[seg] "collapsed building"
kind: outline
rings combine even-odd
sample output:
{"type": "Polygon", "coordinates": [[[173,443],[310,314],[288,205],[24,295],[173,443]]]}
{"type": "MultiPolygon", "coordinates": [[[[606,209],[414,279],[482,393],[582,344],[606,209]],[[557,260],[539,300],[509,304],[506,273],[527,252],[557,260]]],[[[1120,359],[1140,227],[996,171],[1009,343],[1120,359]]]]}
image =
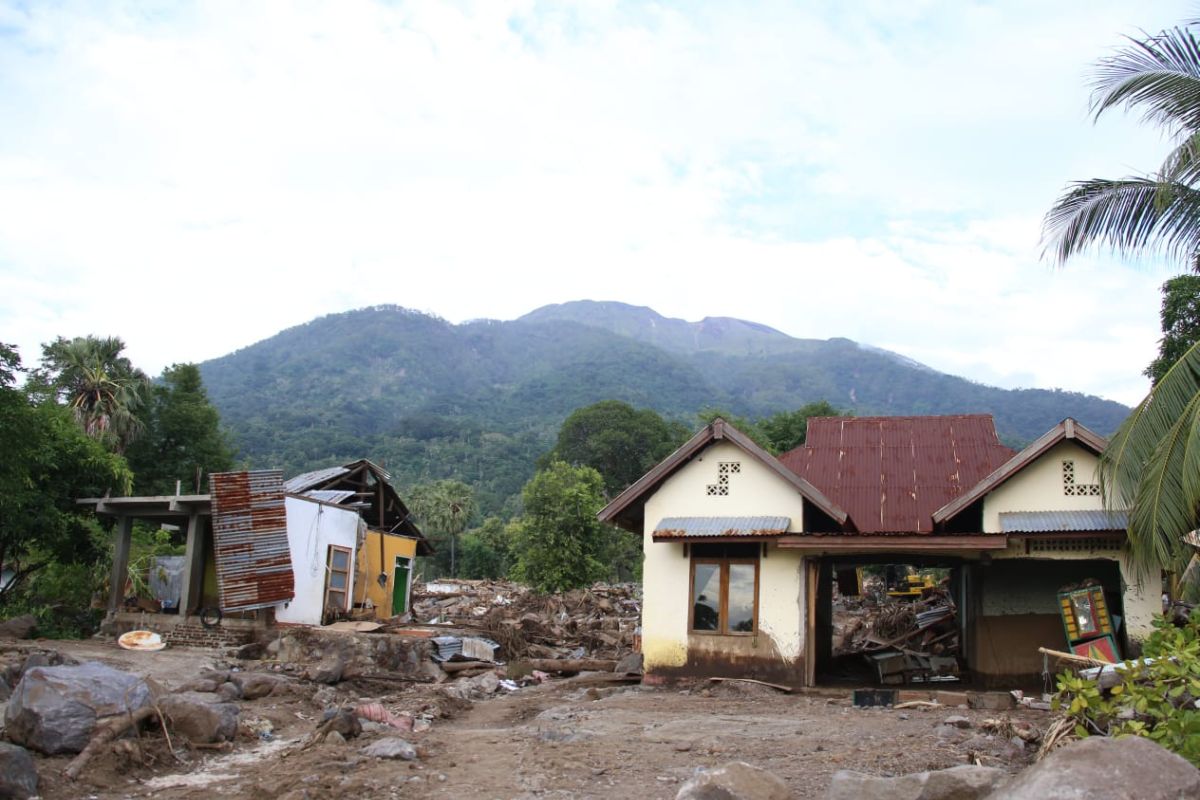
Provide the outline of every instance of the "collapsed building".
{"type": "Polygon", "coordinates": [[[1160,609],[1161,574],[1140,574],[1124,553],[1126,514],[1104,510],[1097,476],[1098,458],[1107,441],[1068,418],[1018,453],[1001,444],[990,415],[810,419],[806,444],[776,458],[724,420],[714,420],[600,511],[600,519],[643,535],[643,653],[650,680],[695,675],[743,676],[811,686],[834,676],[834,574],[899,565],[945,575],[933,613],[903,631],[921,638],[887,642],[875,678],[899,673],[901,681],[928,679],[950,673],[986,685],[1016,685],[1035,681],[1044,668],[1039,647],[1064,648],[1064,628],[1058,593],[1065,585],[1099,586],[1114,624],[1115,641],[1122,652],[1134,652],[1160,609]],[[953,641],[954,653],[936,652],[934,646],[953,641]]]}

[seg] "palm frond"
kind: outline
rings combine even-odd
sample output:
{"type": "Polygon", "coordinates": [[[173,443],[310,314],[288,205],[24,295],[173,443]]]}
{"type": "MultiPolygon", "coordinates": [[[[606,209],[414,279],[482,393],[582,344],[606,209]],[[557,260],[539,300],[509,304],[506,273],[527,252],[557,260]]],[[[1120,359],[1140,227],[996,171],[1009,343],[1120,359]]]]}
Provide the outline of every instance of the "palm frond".
{"type": "Polygon", "coordinates": [[[1099,62],[1093,83],[1092,111],[1096,117],[1118,105],[1142,109],[1144,119],[1175,131],[1200,131],[1200,43],[1188,29],[1175,27],[1141,40],[1131,39],[1128,47],[1099,62]]]}
{"type": "Polygon", "coordinates": [[[1135,409],[1112,438],[1101,458],[1101,478],[1106,506],[1115,509],[1131,509],[1128,531],[1132,554],[1143,566],[1168,568],[1175,566],[1182,553],[1182,536],[1197,527],[1200,504],[1200,346],[1195,344],[1169,370],[1135,409]]]}
{"type": "Polygon", "coordinates": [[[1191,264],[1200,247],[1200,192],[1185,184],[1138,177],[1120,180],[1094,179],[1072,183],[1046,215],[1043,226],[1044,251],[1059,263],[1064,263],[1079,252],[1092,247],[1106,248],[1125,254],[1156,251],[1191,264]]]}
{"type": "Polygon", "coordinates": [[[1200,133],[1193,133],[1187,135],[1172,151],[1161,166],[1157,180],[1162,183],[1170,185],[1177,184],[1183,184],[1194,187],[1200,179],[1200,133]]]}

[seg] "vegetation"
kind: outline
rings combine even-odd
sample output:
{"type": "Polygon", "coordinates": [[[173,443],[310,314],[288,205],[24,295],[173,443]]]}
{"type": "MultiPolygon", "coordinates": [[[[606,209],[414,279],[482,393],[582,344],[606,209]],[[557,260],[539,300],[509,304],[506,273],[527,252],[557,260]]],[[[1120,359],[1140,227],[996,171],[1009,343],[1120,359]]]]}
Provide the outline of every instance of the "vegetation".
{"type": "Polygon", "coordinates": [[[1200,275],[1183,274],[1166,281],[1162,287],[1163,298],[1160,313],[1161,327],[1163,334],[1159,347],[1159,354],[1143,373],[1156,384],[1162,379],[1171,366],[1181,359],[1190,347],[1200,341],[1200,275]]]}
{"type": "Polygon", "coordinates": [[[853,410],[837,408],[823,400],[806,404],[793,411],[783,411],[756,421],[750,420],[720,409],[705,409],[698,416],[702,424],[710,424],[716,417],[721,417],[752,439],[760,446],[772,454],[779,455],[805,444],[809,417],[854,416],[853,410]]]}
{"type": "Polygon", "coordinates": [[[416,487],[409,496],[408,505],[428,536],[444,544],[449,543],[449,576],[458,577],[456,553],[458,536],[464,531],[475,512],[475,503],[472,489],[460,481],[445,480],[416,487]]]}
{"type": "Polygon", "coordinates": [[[522,493],[525,512],[515,527],[512,546],[515,557],[513,576],[540,591],[553,592],[585,586],[611,575],[604,558],[611,544],[606,540],[607,529],[595,517],[604,504],[603,477],[592,467],[575,467],[558,460],[542,470],[527,484],[522,493]]]}
{"type": "MultiPolygon", "coordinates": [[[[1061,263],[1089,249],[1104,248],[1129,256],[1160,254],[1196,270],[1200,265],[1200,67],[1200,44],[1189,27],[1178,27],[1135,41],[1098,64],[1091,107],[1097,117],[1117,107],[1142,112],[1143,119],[1160,127],[1174,145],[1156,173],[1117,180],[1093,179],[1073,183],[1049,212],[1044,223],[1049,251],[1061,263]]],[[[1101,459],[1101,479],[1108,505],[1132,509],[1127,532],[1134,557],[1145,567],[1170,569],[1182,567],[1190,555],[1181,538],[1197,527],[1200,504],[1200,350],[1194,343],[1168,367],[1165,362],[1183,341],[1166,332],[1162,357],[1150,369],[1157,381],[1148,395],[1118,429],[1101,459]]],[[[1186,301],[1176,309],[1169,292],[1164,307],[1164,320],[1188,317],[1186,301]]]]}
{"type": "Polygon", "coordinates": [[[1200,768],[1200,711],[1195,707],[1200,694],[1200,610],[1194,610],[1187,625],[1178,628],[1166,617],[1155,618],[1155,629],[1143,647],[1143,660],[1125,662],[1121,683],[1113,687],[1107,696],[1095,681],[1064,673],[1059,676],[1053,705],[1075,721],[1075,734],[1081,738],[1093,735],[1119,736],[1130,735],[1147,737],[1182,756],[1200,768]]]}

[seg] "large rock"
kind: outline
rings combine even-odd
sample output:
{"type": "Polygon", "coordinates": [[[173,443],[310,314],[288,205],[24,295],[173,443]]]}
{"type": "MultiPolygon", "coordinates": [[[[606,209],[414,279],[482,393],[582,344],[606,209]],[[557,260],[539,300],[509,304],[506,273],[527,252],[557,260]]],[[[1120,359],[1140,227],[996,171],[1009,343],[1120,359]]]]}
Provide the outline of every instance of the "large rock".
{"type": "Polygon", "coordinates": [[[253,700],[269,695],[278,688],[289,683],[289,679],[272,673],[260,672],[235,672],[230,675],[230,681],[235,684],[242,693],[243,698],[247,700],[253,700]]]}
{"type": "Polygon", "coordinates": [[[36,619],[33,615],[27,614],[19,616],[0,622],[0,638],[23,639],[31,638],[33,632],[36,627],[36,619]]]}
{"type": "Polygon", "coordinates": [[[743,762],[732,762],[721,766],[701,771],[681,787],[675,800],[787,800],[793,796],[786,784],[776,775],[743,762]]]}
{"type": "Polygon", "coordinates": [[[397,759],[411,761],[417,758],[418,754],[414,746],[403,738],[390,736],[375,741],[363,748],[362,753],[367,756],[383,759],[397,759]]]}
{"type": "Polygon", "coordinates": [[[946,769],[886,778],[845,770],[835,773],[825,800],[982,800],[1007,778],[1007,773],[999,768],[965,765],[946,769]]]}
{"type": "Polygon", "coordinates": [[[223,702],[216,694],[196,692],[181,692],[163,697],[159,702],[159,707],[170,723],[171,729],[193,742],[216,742],[233,740],[237,730],[239,708],[238,704],[223,702]]]}
{"type": "Polygon", "coordinates": [[[1056,750],[1040,762],[1028,768],[1009,783],[989,796],[986,800],[1026,800],[1031,797],[1040,800],[1182,800],[1200,797],[1200,770],[1181,757],[1144,738],[1136,737],[1119,738],[1091,737],[1056,750]]]}
{"type": "Polygon", "coordinates": [[[143,679],[96,662],[87,662],[76,666],[34,667],[26,671],[15,689],[6,709],[5,718],[8,739],[49,755],[80,752],[87,744],[98,721],[147,706],[153,700],[151,687],[143,679]]]}
{"type": "Polygon", "coordinates": [[[38,775],[32,756],[22,747],[4,742],[0,742],[0,798],[18,800],[35,797],[37,793],[38,775]]]}

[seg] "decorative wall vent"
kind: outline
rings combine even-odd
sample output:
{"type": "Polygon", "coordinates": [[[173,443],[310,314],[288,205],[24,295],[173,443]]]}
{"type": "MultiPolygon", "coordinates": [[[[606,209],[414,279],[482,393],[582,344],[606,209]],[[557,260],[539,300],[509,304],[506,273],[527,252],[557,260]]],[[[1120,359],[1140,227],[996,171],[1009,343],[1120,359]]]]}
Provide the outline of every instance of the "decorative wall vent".
{"type": "Polygon", "coordinates": [[[741,462],[718,462],[718,480],[716,484],[708,484],[706,494],[709,496],[727,496],[729,493],[730,474],[740,474],[741,462]]]}
{"type": "Polygon", "coordinates": [[[1063,487],[1064,494],[1068,496],[1097,496],[1101,494],[1099,484],[1076,484],[1075,462],[1071,460],[1062,461],[1063,487]]]}
{"type": "Polygon", "coordinates": [[[1028,539],[1027,544],[1027,553],[1068,553],[1091,552],[1115,552],[1121,550],[1121,538],[1114,536],[1091,536],[1087,537],[1071,537],[1028,539]]]}

